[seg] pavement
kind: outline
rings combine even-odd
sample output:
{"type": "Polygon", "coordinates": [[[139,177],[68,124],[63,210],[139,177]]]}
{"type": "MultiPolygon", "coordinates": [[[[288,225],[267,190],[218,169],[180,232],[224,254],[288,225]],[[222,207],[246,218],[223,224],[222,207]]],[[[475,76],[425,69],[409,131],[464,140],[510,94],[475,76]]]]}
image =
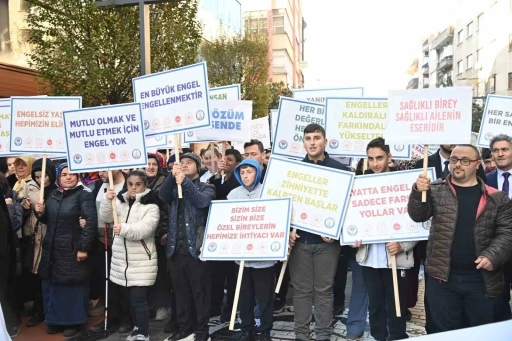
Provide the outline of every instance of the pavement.
{"type": "MultiPolygon", "coordinates": [[[[292,290],[290,287],[287,309],[282,313],[274,315],[274,323],[272,333],[272,339],[278,341],[295,340],[294,329],[292,300],[291,295],[292,290]]],[[[407,323],[407,332],[410,337],[417,337],[425,334],[424,328],[425,322],[425,314],[423,302],[424,288],[424,281],[420,281],[418,302],[415,308],[411,309],[412,315],[411,321],[407,323]]],[[[62,341],[66,339],[61,335],[47,335],[45,331],[45,325],[41,323],[38,327],[30,328],[23,327],[20,334],[14,341],[62,341]]],[[[229,331],[228,323],[222,323],[219,317],[215,317],[210,320],[210,332],[212,341],[227,341],[236,333],[229,331]]],[[[99,340],[114,341],[126,340],[127,334],[114,333],[108,336],[86,332],[67,340],[72,341],[95,341],[99,340]]],[[[346,323],[348,309],[346,309],[343,315],[334,319],[334,329],[331,341],[337,341],[346,340],[346,323]]],[[[166,321],[156,321],[152,320],[150,323],[150,336],[152,341],[164,341],[169,335],[162,331],[166,321]]],[[[351,276],[351,272],[349,272],[347,280],[346,295],[346,306],[348,307],[350,299],[352,283],[351,276]]],[[[359,340],[366,341],[374,340],[370,335],[369,323],[368,320],[365,329],[364,336],[359,340]]],[[[101,320],[101,316],[89,319],[89,326],[101,320]]],[[[314,332],[311,340],[315,340],[314,332]]]]}

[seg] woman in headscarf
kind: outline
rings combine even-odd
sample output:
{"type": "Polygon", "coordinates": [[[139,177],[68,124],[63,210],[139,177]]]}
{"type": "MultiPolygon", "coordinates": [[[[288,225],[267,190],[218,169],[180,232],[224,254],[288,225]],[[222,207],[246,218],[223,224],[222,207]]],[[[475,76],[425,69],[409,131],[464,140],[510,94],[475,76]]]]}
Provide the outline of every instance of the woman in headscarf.
{"type": "MultiPolygon", "coordinates": [[[[36,203],[38,203],[40,199],[42,169],[43,159],[38,159],[32,164],[31,180],[26,183],[27,195],[23,203],[25,221],[23,229],[24,253],[24,281],[26,285],[24,289],[30,291],[33,295],[33,314],[27,323],[27,327],[31,327],[39,325],[44,319],[43,300],[42,295],[41,278],[37,275],[42,253],[42,241],[46,234],[47,226],[39,221],[38,216],[34,211],[36,203]]],[[[56,170],[52,162],[47,161],[46,165],[43,189],[44,202],[46,202],[52,191],[57,188],[56,181],[56,170]]]]}
{"type": "Polygon", "coordinates": [[[57,170],[57,180],[58,188],[51,192],[45,203],[36,203],[36,211],[40,217],[40,221],[47,224],[47,231],[43,240],[42,255],[38,271],[42,279],[42,287],[45,318],[48,334],[55,334],[63,328],[65,337],[75,336],[79,331],[80,326],[86,322],[88,317],[89,292],[89,284],[91,269],[88,253],[96,237],[97,229],[97,214],[94,199],[90,190],[84,187],[79,180],[78,174],[70,174],[67,163],[62,163],[57,170]],[[86,225],[82,228],[79,221],[80,217],[86,220],[86,225]]]}
{"type": "Polygon", "coordinates": [[[26,183],[31,180],[31,176],[32,166],[35,160],[35,158],[31,156],[25,156],[17,157],[14,162],[15,168],[15,173],[10,175],[8,178],[9,184],[13,190],[18,193],[19,198],[25,198],[26,183]]]}

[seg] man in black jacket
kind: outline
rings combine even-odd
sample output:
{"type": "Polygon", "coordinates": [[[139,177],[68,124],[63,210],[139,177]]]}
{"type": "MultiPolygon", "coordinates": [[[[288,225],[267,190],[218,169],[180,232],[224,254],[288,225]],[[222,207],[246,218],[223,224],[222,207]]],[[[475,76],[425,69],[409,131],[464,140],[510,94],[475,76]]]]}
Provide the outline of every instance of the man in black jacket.
{"type": "Polygon", "coordinates": [[[19,251],[18,239],[12,228],[10,219],[4,197],[0,194],[0,302],[4,315],[7,330],[10,336],[14,338],[18,335],[21,321],[16,301],[16,284],[17,262],[19,251]]]}
{"type": "MultiPolygon", "coordinates": [[[[297,231],[297,233],[290,233],[290,245],[293,246],[289,259],[290,272],[292,284],[294,288],[295,332],[296,340],[306,341],[310,339],[310,325],[312,317],[312,301],[315,306],[314,312],[316,324],[315,329],[317,341],[325,341],[330,340],[332,333],[333,301],[333,284],[341,247],[338,241],[330,238],[317,235],[304,231],[297,231]]],[[[313,123],[306,126],[304,130],[304,144],[307,154],[302,162],[348,171],[348,168],[331,158],[325,150],[327,143],[324,127],[313,123]]]]}

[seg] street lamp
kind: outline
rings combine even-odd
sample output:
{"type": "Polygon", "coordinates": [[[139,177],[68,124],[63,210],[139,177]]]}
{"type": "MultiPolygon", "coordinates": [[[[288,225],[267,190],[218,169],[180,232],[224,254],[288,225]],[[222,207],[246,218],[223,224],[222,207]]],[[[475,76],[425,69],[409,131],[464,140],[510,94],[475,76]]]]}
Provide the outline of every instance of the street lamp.
{"type": "Polygon", "coordinates": [[[149,5],[154,4],[174,2],[183,0],[102,0],[94,2],[97,7],[114,7],[139,6],[139,31],[140,36],[141,74],[144,75],[151,73],[150,35],[150,19],[149,14],[150,12],[149,5]]]}

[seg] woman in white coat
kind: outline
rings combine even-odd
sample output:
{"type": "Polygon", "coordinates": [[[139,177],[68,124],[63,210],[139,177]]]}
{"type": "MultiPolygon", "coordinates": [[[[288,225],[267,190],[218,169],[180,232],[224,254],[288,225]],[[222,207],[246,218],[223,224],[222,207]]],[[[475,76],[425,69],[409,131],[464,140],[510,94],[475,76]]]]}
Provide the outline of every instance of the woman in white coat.
{"type": "MultiPolygon", "coordinates": [[[[147,177],[142,171],[132,171],[127,178],[127,191],[119,193],[116,202],[119,224],[113,226],[115,236],[112,247],[112,257],[110,273],[110,279],[113,283],[125,287],[135,328],[127,338],[127,341],[149,341],[149,308],[147,298],[148,289],[155,283],[158,268],[157,261],[157,255],[154,236],[159,220],[160,212],[152,192],[147,187],[147,177]]],[[[105,198],[102,202],[100,208],[100,220],[107,222],[113,222],[113,214],[112,201],[116,195],[114,190],[108,190],[105,194],[105,198]]]]}

